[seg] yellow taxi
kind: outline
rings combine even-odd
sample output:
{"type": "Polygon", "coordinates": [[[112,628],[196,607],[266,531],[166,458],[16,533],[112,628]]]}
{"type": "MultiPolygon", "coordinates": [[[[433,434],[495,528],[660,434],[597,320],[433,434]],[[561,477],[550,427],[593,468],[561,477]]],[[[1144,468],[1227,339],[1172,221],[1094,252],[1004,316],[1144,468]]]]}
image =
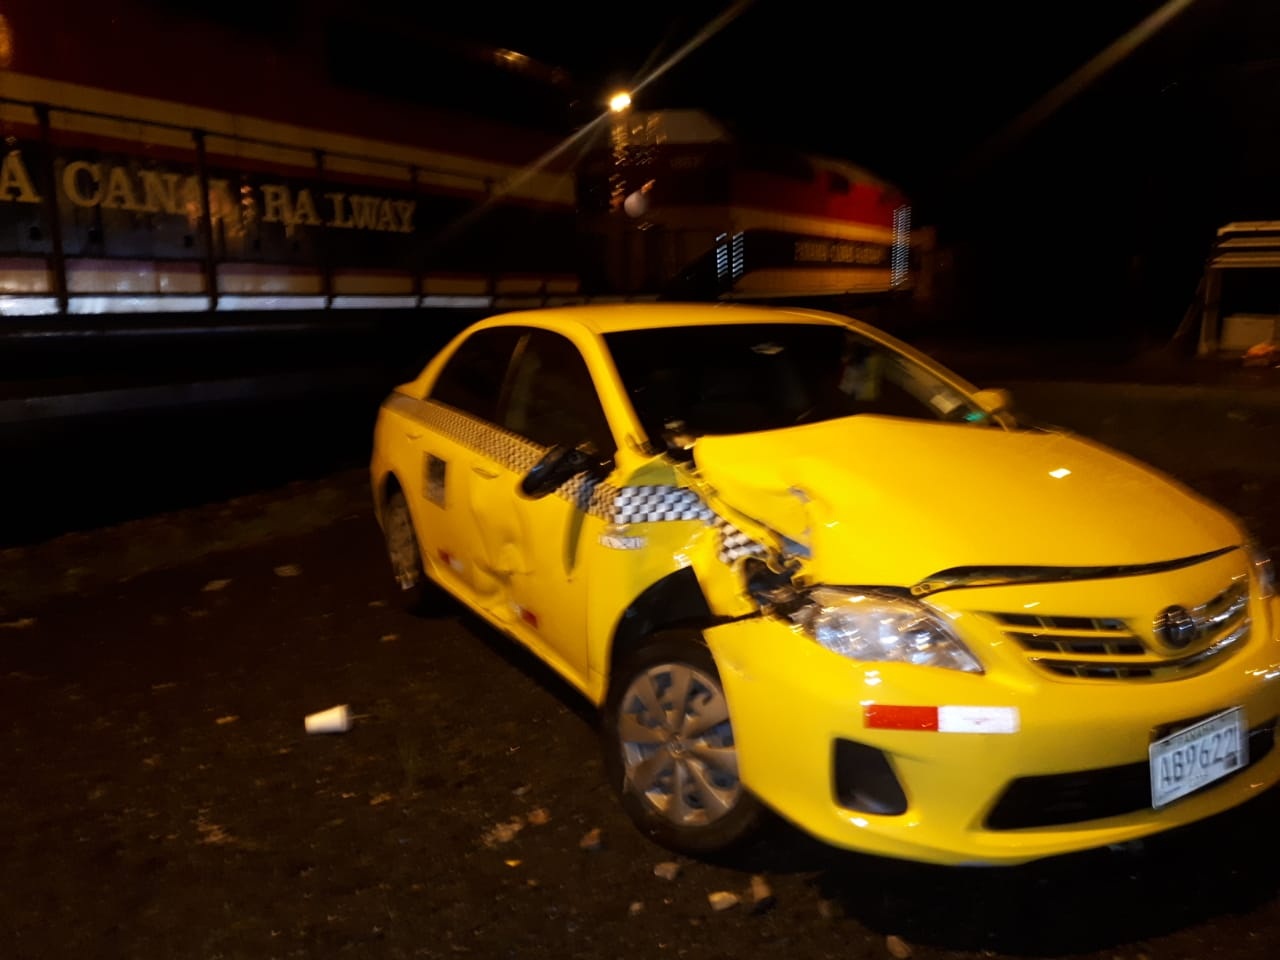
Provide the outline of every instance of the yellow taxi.
{"type": "Polygon", "coordinates": [[[876,328],[823,312],[737,305],[634,304],[538,310],[490,318],[467,329],[380,407],[370,468],[374,497],[399,593],[413,607],[441,588],[542,658],[600,708],[606,769],[626,811],[643,832],[676,851],[712,852],[747,840],[771,810],[818,838],[844,848],[941,864],[1007,864],[1132,840],[1228,810],[1279,780],[1280,633],[1272,567],[1232,517],[1158,472],[1084,439],[1017,421],[1003,391],[982,391],[876,328]]]}

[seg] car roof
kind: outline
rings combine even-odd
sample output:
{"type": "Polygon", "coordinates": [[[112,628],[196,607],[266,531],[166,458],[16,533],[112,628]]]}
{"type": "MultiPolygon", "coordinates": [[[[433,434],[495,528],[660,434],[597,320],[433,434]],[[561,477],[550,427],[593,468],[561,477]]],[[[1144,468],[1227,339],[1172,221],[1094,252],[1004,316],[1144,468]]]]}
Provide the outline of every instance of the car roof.
{"type": "Polygon", "coordinates": [[[649,329],[706,325],[768,323],[776,324],[864,326],[844,317],[819,311],[791,308],[719,303],[622,303],[579,305],[516,311],[488,318],[475,326],[544,325],[551,327],[574,326],[598,335],[649,329]]]}

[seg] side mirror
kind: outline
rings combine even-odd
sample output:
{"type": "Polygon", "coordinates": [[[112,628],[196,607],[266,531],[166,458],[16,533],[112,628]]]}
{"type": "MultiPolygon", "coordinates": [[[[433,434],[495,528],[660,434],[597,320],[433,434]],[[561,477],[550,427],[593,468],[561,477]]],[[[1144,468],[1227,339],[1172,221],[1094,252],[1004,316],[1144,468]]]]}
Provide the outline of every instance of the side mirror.
{"type": "Polygon", "coordinates": [[[978,390],[973,399],[984,412],[993,417],[998,415],[1012,412],[1013,401],[1011,393],[1006,389],[1000,388],[978,390]]]}
{"type": "Polygon", "coordinates": [[[678,462],[691,462],[693,457],[692,448],[696,438],[689,434],[683,421],[671,421],[666,424],[661,436],[664,452],[678,462]]]}
{"type": "Polygon", "coordinates": [[[533,466],[521,481],[519,489],[522,495],[531,499],[539,499],[553,492],[572,477],[600,466],[599,461],[584,451],[561,445],[551,448],[538,463],[533,466]]]}

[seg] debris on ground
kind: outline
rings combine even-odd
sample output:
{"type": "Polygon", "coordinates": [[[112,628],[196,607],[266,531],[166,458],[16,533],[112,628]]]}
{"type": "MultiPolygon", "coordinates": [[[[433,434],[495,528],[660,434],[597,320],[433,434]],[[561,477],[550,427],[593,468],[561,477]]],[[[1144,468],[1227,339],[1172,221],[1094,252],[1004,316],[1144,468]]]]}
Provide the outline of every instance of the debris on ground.
{"type": "Polygon", "coordinates": [[[370,799],[370,806],[377,806],[391,801],[393,798],[392,794],[387,792],[383,792],[375,795],[370,799]]]}
{"type": "Polygon", "coordinates": [[[530,811],[526,818],[528,823],[535,826],[543,826],[550,822],[551,817],[548,810],[540,807],[530,811]]]}
{"type": "Polygon", "coordinates": [[[368,603],[369,608],[382,608],[387,606],[386,601],[382,600],[373,600],[368,603]]]}
{"type": "Polygon", "coordinates": [[[532,785],[525,784],[516,788],[512,791],[514,796],[518,797],[522,797],[529,793],[532,789],[532,785]]]}
{"type": "Polygon", "coordinates": [[[175,682],[159,682],[161,683],[152,684],[151,688],[153,692],[162,692],[176,688],[178,684],[175,682]]]}
{"type": "Polygon", "coordinates": [[[353,718],[347,704],[341,704],[334,707],[308,715],[304,719],[304,728],[308,734],[344,733],[350,730],[353,718]]]}
{"type": "Polygon", "coordinates": [[[740,899],[738,895],[727,891],[716,891],[708,894],[708,901],[713,910],[720,912],[732,908],[740,903],[740,899]]]}
{"type": "Polygon", "coordinates": [[[1250,346],[1243,356],[1245,366],[1265,366],[1280,362],[1280,347],[1267,341],[1250,346]]]}
{"type": "Polygon", "coordinates": [[[275,567],[274,571],[277,576],[288,578],[289,577],[296,577],[301,575],[302,571],[300,566],[296,564],[283,564],[275,567]]]}
{"type": "Polygon", "coordinates": [[[831,900],[825,899],[818,899],[817,906],[819,914],[823,919],[831,919],[835,914],[834,906],[831,900]]]}
{"type": "Polygon", "coordinates": [[[14,620],[0,623],[0,628],[13,629],[27,629],[34,626],[37,622],[34,617],[25,617],[14,620]]]}
{"type": "Polygon", "coordinates": [[[629,916],[636,916],[644,911],[644,904],[640,901],[633,901],[629,907],[629,916]]]}
{"type": "Polygon", "coordinates": [[[399,634],[395,633],[391,633],[380,636],[380,642],[385,643],[394,642],[399,640],[399,634]]]}
{"type": "Polygon", "coordinates": [[[655,876],[663,880],[672,881],[678,877],[681,871],[681,866],[678,862],[670,861],[657,863],[653,868],[653,872],[655,876]]]}
{"type": "Polygon", "coordinates": [[[898,960],[906,960],[912,956],[912,949],[908,943],[900,937],[896,935],[890,935],[886,937],[886,947],[891,955],[898,960]]]}
{"type": "Polygon", "coordinates": [[[215,579],[207,582],[202,588],[201,592],[220,592],[233,581],[230,579],[215,579]]]}
{"type": "Polygon", "coordinates": [[[750,894],[754,913],[764,913],[775,905],[776,901],[771,887],[763,875],[753,875],[751,879],[750,894]]]}
{"type": "Polygon", "coordinates": [[[597,827],[587,832],[579,842],[580,849],[591,851],[598,851],[603,848],[603,833],[601,828],[597,827]]]}
{"type": "Polygon", "coordinates": [[[525,825],[524,820],[518,817],[508,821],[496,824],[484,833],[481,839],[485,847],[492,849],[499,845],[512,842],[525,825]]]}
{"type": "Polygon", "coordinates": [[[200,837],[199,842],[203,844],[220,845],[235,843],[235,838],[226,831],[221,825],[208,821],[202,811],[194,822],[200,837]]]}
{"type": "Polygon", "coordinates": [[[505,865],[511,868],[515,868],[520,866],[522,864],[522,860],[518,859],[507,859],[503,861],[505,865]]]}
{"type": "Polygon", "coordinates": [[[225,725],[233,723],[239,719],[238,715],[225,715],[227,716],[218,717],[215,721],[217,725],[225,725]]]}

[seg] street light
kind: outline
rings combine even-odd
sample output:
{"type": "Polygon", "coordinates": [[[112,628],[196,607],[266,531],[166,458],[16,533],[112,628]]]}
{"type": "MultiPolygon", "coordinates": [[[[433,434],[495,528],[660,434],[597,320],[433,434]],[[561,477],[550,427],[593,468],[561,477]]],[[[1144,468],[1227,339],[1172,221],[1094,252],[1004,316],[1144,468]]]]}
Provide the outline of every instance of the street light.
{"type": "Polygon", "coordinates": [[[609,102],[610,111],[617,113],[625,112],[631,105],[631,97],[629,93],[624,91],[616,93],[612,96],[609,102]]]}

